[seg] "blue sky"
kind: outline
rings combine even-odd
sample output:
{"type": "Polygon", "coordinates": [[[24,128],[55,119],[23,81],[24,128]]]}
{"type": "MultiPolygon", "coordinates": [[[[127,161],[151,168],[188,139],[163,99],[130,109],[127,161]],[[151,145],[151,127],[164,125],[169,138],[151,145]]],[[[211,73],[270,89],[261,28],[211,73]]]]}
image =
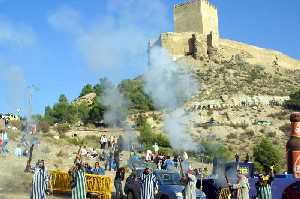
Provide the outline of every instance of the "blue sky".
{"type": "MultiPolygon", "coordinates": [[[[74,99],[80,92],[83,85],[87,83],[96,83],[99,78],[106,76],[116,83],[125,78],[132,78],[143,72],[147,64],[146,47],[149,39],[158,37],[160,32],[172,31],[173,27],[172,20],[172,5],[184,0],[59,0],[28,0],[24,1],[14,0],[0,0],[0,112],[15,112],[16,108],[21,107],[22,113],[26,111],[26,101],[28,93],[27,86],[34,84],[40,89],[34,93],[34,112],[39,113],[43,112],[45,105],[51,105],[57,101],[58,96],[62,93],[66,94],[69,99],[74,99]]],[[[221,37],[256,45],[262,47],[276,49],[300,60],[300,40],[299,36],[300,2],[296,0],[291,0],[287,3],[277,0],[245,0],[241,1],[233,0],[211,0],[218,8],[221,37]]]]}

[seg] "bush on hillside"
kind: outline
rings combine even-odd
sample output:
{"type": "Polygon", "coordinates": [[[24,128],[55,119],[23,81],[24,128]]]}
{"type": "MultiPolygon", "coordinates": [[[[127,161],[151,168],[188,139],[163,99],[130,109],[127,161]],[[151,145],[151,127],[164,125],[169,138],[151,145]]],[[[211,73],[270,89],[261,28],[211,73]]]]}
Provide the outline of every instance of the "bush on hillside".
{"type": "Polygon", "coordinates": [[[92,85],[90,84],[86,84],[81,91],[79,98],[80,97],[81,97],[90,93],[94,93],[95,91],[92,85]]]}
{"type": "Polygon", "coordinates": [[[205,156],[204,161],[207,162],[212,162],[214,158],[216,158],[221,161],[224,162],[226,162],[232,159],[233,158],[233,154],[227,147],[220,143],[218,143],[214,141],[202,141],[201,144],[203,148],[203,155],[205,156]]]}
{"type": "Polygon", "coordinates": [[[271,166],[274,166],[274,171],[277,172],[281,171],[283,167],[284,161],[284,154],[282,150],[277,146],[272,143],[269,139],[264,138],[258,145],[254,147],[253,152],[254,161],[256,170],[259,172],[268,172],[271,166]]]}
{"type": "Polygon", "coordinates": [[[146,146],[151,146],[155,144],[156,142],[160,147],[164,147],[169,148],[171,147],[168,137],[164,134],[160,133],[154,133],[151,128],[149,124],[147,123],[145,123],[140,129],[140,136],[138,137],[138,141],[146,146]]]}
{"type": "Polygon", "coordinates": [[[57,126],[55,128],[59,134],[60,136],[64,136],[66,132],[70,130],[70,128],[69,124],[65,123],[63,124],[57,124],[57,126]]]}
{"type": "Polygon", "coordinates": [[[45,133],[49,132],[50,126],[48,122],[44,120],[40,120],[37,125],[37,130],[39,131],[43,131],[41,132],[45,133]]]}
{"type": "Polygon", "coordinates": [[[290,99],[287,101],[286,101],[284,105],[286,108],[298,111],[300,111],[300,90],[290,95],[290,99]]]}

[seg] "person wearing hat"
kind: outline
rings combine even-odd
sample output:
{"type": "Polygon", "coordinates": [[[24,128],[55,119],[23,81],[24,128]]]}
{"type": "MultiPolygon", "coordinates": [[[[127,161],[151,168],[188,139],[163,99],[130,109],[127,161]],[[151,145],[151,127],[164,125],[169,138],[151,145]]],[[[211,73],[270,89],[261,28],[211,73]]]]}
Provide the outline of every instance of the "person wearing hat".
{"type": "Polygon", "coordinates": [[[261,174],[259,175],[259,179],[256,183],[257,197],[259,199],[272,199],[271,184],[273,180],[274,174],[273,170],[273,166],[270,167],[271,173],[270,175],[265,175],[261,174]]]}
{"type": "Polygon", "coordinates": [[[140,193],[141,199],[154,199],[156,193],[158,189],[158,183],[156,177],[151,171],[149,167],[146,167],[144,171],[140,177],[141,191],[140,193]]]}
{"type": "Polygon", "coordinates": [[[194,177],[192,168],[189,168],[189,169],[185,175],[182,179],[182,182],[185,186],[183,193],[184,199],[196,199],[196,184],[197,180],[195,176],[194,177]]]}
{"type": "Polygon", "coordinates": [[[93,174],[98,175],[105,175],[105,171],[103,167],[101,167],[99,162],[96,162],[95,165],[95,167],[91,170],[93,174]]]}
{"type": "Polygon", "coordinates": [[[86,183],[85,174],[85,170],[82,164],[78,163],[77,162],[73,168],[72,167],[71,173],[72,179],[71,183],[72,199],[86,199],[86,183]]]}
{"type": "Polygon", "coordinates": [[[32,180],[32,185],[30,199],[46,199],[46,194],[48,191],[48,186],[49,178],[47,170],[44,165],[44,160],[38,160],[38,161],[35,168],[31,169],[34,174],[32,180]]]}
{"type": "Polygon", "coordinates": [[[246,176],[242,174],[242,173],[238,168],[237,173],[237,175],[238,179],[237,184],[229,184],[229,185],[232,189],[236,191],[236,193],[234,197],[232,198],[237,199],[249,199],[249,194],[250,186],[248,180],[246,176]]]}

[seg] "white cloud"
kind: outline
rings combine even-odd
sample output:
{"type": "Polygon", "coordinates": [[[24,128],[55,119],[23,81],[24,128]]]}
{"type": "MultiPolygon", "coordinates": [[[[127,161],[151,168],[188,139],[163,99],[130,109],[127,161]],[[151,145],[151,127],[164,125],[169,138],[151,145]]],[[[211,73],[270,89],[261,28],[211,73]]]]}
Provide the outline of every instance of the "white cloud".
{"type": "Polygon", "coordinates": [[[0,44],[5,46],[16,47],[33,46],[37,44],[37,39],[35,34],[31,27],[28,26],[23,24],[19,24],[13,23],[8,20],[4,18],[0,18],[0,44]]]}
{"type": "Polygon", "coordinates": [[[52,27],[56,28],[55,29],[73,33],[75,34],[79,34],[82,32],[80,23],[81,19],[80,13],[76,10],[70,7],[66,6],[62,6],[59,8],[53,13],[48,17],[48,21],[52,27]]]}
{"type": "Polygon", "coordinates": [[[121,70],[128,66],[139,67],[143,67],[142,64],[146,64],[146,52],[149,38],[158,37],[158,33],[164,31],[169,26],[167,18],[167,7],[159,0],[147,1],[149,0],[130,0],[126,1],[116,0],[110,0],[101,5],[106,5],[103,16],[93,24],[83,23],[83,21],[87,21],[88,19],[83,20],[83,16],[73,8],[64,6],[59,8],[53,13],[48,18],[49,23],[56,29],[67,32],[72,35],[78,49],[89,66],[94,69],[104,68],[108,68],[116,70],[121,70]]]}

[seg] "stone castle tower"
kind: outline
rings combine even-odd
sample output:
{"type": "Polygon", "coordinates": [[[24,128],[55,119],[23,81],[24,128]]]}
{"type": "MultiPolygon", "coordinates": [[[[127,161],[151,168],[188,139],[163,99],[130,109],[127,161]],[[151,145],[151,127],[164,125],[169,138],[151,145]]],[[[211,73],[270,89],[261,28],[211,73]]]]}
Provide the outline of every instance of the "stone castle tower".
{"type": "Polygon", "coordinates": [[[242,57],[244,61],[255,65],[276,66],[285,67],[293,70],[296,68],[300,68],[300,62],[285,55],[277,51],[260,48],[242,43],[220,38],[219,34],[218,15],[217,8],[208,1],[210,0],[187,0],[187,2],[175,5],[173,10],[174,16],[174,32],[165,32],[160,34],[159,38],[149,41],[148,52],[156,46],[164,48],[172,57],[175,60],[185,57],[190,56],[197,60],[203,60],[208,59],[220,63],[225,62],[227,63],[233,61],[238,57],[242,57]]]}
{"type": "Polygon", "coordinates": [[[213,37],[217,39],[219,38],[218,17],[218,13],[217,8],[213,5],[207,0],[194,0],[180,4],[175,5],[173,10],[174,20],[174,31],[179,33],[184,32],[196,32],[204,35],[208,35],[212,34],[213,37]]]}

